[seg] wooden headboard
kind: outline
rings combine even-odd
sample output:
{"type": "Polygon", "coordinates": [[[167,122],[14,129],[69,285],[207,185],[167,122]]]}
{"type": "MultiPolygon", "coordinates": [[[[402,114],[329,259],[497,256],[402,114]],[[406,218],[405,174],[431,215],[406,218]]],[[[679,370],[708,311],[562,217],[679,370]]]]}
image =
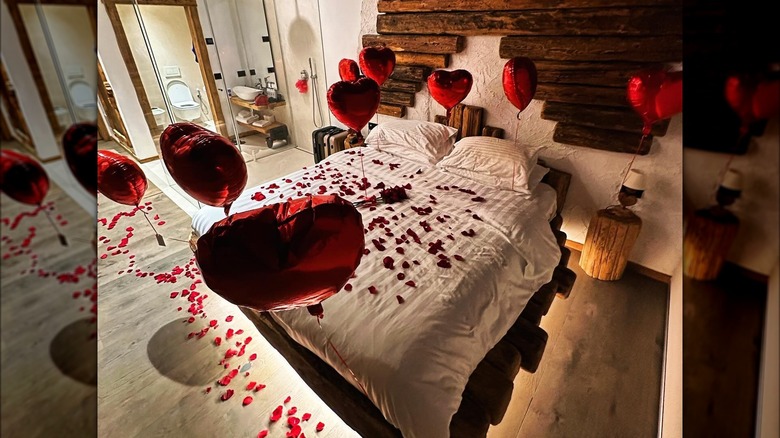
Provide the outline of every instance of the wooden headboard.
{"type": "MultiPolygon", "coordinates": [[[[458,139],[473,136],[489,136],[499,138],[503,138],[504,134],[504,129],[483,125],[484,111],[481,107],[459,104],[454,107],[451,112],[449,123],[446,117],[437,115],[435,121],[458,129],[458,139]]],[[[571,174],[554,168],[547,165],[544,161],[540,159],[538,164],[551,169],[542,181],[555,189],[557,196],[557,214],[560,214],[566,199],[571,179],[571,174]]]]}

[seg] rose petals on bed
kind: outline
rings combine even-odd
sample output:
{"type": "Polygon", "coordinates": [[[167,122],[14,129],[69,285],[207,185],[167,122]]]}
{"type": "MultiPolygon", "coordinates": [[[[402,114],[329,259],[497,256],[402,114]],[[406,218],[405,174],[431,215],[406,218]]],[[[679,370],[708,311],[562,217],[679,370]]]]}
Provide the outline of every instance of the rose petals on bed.
{"type": "Polygon", "coordinates": [[[472,237],[476,236],[476,232],[472,229],[467,230],[469,231],[463,231],[460,233],[464,236],[468,237],[472,237]]]}
{"type": "Polygon", "coordinates": [[[282,416],[283,411],[283,407],[280,405],[275,408],[270,417],[270,422],[275,422],[279,420],[282,416]]]}
{"type": "Polygon", "coordinates": [[[300,435],[302,430],[300,426],[298,425],[294,425],[291,430],[287,432],[286,437],[289,438],[300,438],[300,435]]]}
{"type": "Polygon", "coordinates": [[[288,395],[285,399],[284,402],[284,404],[286,404],[290,402],[291,400],[291,396],[288,395]]]}
{"type": "MultiPolygon", "coordinates": [[[[293,415],[297,413],[297,407],[293,407],[288,410],[287,415],[289,416],[293,415]]],[[[297,418],[296,419],[297,421],[297,418]]],[[[296,423],[297,425],[297,422],[296,423]]]]}
{"type": "Polygon", "coordinates": [[[232,316],[234,315],[230,315],[225,318],[226,323],[227,322],[232,322],[234,317],[232,316]]]}
{"type": "Polygon", "coordinates": [[[373,286],[369,286],[368,291],[369,289],[369,293],[373,294],[377,294],[378,292],[376,287],[372,285],[373,286]]]}
{"type": "Polygon", "coordinates": [[[418,235],[410,228],[405,232],[418,244],[420,244],[422,243],[418,235]]]}
{"type": "Polygon", "coordinates": [[[345,284],[344,289],[345,291],[350,292],[353,288],[353,287],[350,283],[346,283],[348,284],[345,284]]]}
{"type": "MultiPolygon", "coordinates": [[[[376,239],[372,239],[372,242],[378,251],[383,251],[386,249],[384,245],[378,240],[376,239]]],[[[364,252],[364,254],[367,254],[365,251],[364,252]]]]}
{"type": "Polygon", "coordinates": [[[473,218],[477,220],[482,221],[482,220],[476,213],[472,215],[473,218]]]}
{"type": "Polygon", "coordinates": [[[228,339],[232,338],[232,337],[234,334],[234,330],[231,328],[229,328],[226,333],[226,334],[225,338],[228,339]]]}
{"type": "Polygon", "coordinates": [[[400,280],[404,280],[405,278],[405,274],[401,272],[397,274],[397,279],[400,280]]]}
{"type": "Polygon", "coordinates": [[[320,431],[324,430],[325,424],[321,422],[319,422],[316,426],[316,431],[318,432],[322,432],[320,431]]]}
{"type": "Polygon", "coordinates": [[[416,287],[416,283],[414,281],[410,280],[405,283],[408,286],[417,288],[416,287]]]}
{"type": "Polygon", "coordinates": [[[403,304],[405,301],[403,297],[399,295],[396,295],[396,298],[399,304],[403,304]]]}
{"type": "Polygon", "coordinates": [[[307,421],[311,418],[311,414],[309,413],[304,413],[301,419],[303,421],[307,421]]]}
{"type": "Polygon", "coordinates": [[[465,260],[461,255],[456,254],[452,257],[456,260],[458,261],[462,261],[461,262],[465,260]]]}
{"type": "Polygon", "coordinates": [[[402,264],[402,268],[405,269],[409,269],[411,265],[410,266],[409,262],[405,261],[402,264]]]}
{"type": "Polygon", "coordinates": [[[266,387],[266,385],[262,384],[258,384],[255,388],[255,392],[258,392],[266,387]]]}
{"type": "Polygon", "coordinates": [[[451,263],[446,259],[441,259],[437,262],[437,266],[441,267],[442,268],[451,268],[451,263]]]}
{"type": "Polygon", "coordinates": [[[256,353],[252,353],[249,357],[249,360],[252,361],[256,360],[257,359],[257,355],[256,353]]]}
{"type": "Polygon", "coordinates": [[[471,199],[471,200],[475,202],[485,202],[486,200],[486,199],[480,196],[477,196],[471,199]]]}

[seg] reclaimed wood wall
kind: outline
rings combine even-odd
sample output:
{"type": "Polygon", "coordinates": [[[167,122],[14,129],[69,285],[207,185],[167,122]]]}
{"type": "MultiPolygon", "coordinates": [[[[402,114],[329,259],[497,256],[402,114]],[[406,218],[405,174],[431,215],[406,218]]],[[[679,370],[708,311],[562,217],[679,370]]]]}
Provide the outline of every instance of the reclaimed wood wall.
{"type": "MultiPolygon", "coordinates": [[[[414,105],[414,96],[433,69],[448,68],[450,60],[464,49],[466,36],[485,35],[501,36],[498,58],[507,59],[517,56],[527,56],[537,64],[538,87],[535,99],[545,100],[541,118],[557,122],[553,137],[556,142],[632,154],[640,143],[642,122],[626,102],[626,82],[633,72],[645,67],[682,60],[682,6],[679,0],[378,0],[377,35],[362,35],[363,46],[385,45],[397,53],[397,67],[390,80],[383,85],[380,114],[405,117],[406,108],[414,105]]],[[[651,135],[640,147],[639,154],[648,154],[653,140],[651,135]]],[[[668,121],[654,128],[652,135],[663,136],[668,126],[668,121]]]]}

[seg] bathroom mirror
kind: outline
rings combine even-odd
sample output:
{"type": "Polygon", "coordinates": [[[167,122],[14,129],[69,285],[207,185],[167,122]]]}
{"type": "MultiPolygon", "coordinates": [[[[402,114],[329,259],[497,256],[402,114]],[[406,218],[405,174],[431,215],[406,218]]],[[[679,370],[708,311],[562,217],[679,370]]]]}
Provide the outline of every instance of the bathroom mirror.
{"type": "Polygon", "coordinates": [[[6,0],[7,5],[34,81],[37,87],[55,137],[59,139],[70,125],[77,122],[95,122],[97,117],[96,88],[97,79],[95,69],[96,56],[95,47],[97,25],[94,12],[94,4],[84,0],[6,0]],[[91,33],[83,30],[91,28],[91,33]]]}

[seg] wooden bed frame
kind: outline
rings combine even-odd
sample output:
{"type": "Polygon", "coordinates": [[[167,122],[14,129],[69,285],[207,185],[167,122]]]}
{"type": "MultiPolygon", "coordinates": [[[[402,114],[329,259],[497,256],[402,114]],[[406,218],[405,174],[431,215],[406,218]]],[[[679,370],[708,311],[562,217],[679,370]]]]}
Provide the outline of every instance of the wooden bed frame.
{"type": "MultiPolygon", "coordinates": [[[[532,373],[537,370],[545,349],[548,335],[539,325],[542,318],[548,311],[556,297],[568,298],[577,275],[566,267],[571,253],[565,245],[567,235],[560,230],[563,219],[560,214],[565,202],[571,177],[568,173],[551,168],[542,181],[555,189],[557,194],[557,215],[549,222],[561,251],[561,258],[550,282],[542,286],[533,296],[508,332],[479,364],[471,376],[465,389],[460,407],[450,423],[450,436],[454,438],[474,438],[485,437],[490,426],[501,422],[510,402],[514,379],[520,369],[532,373]]],[[[259,331],[274,348],[281,353],[302,378],[342,420],[362,436],[374,438],[402,437],[400,431],[388,422],[377,407],[362,393],[319,357],[289,337],[283,328],[268,314],[241,307],[242,312],[253,322],[259,331]]],[[[459,105],[455,115],[478,111],[479,117],[478,125],[463,130],[460,120],[451,121],[450,126],[459,127],[459,137],[481,134],[502,137],[503,130],[481,125],[482,108],[459,105]]]]}

